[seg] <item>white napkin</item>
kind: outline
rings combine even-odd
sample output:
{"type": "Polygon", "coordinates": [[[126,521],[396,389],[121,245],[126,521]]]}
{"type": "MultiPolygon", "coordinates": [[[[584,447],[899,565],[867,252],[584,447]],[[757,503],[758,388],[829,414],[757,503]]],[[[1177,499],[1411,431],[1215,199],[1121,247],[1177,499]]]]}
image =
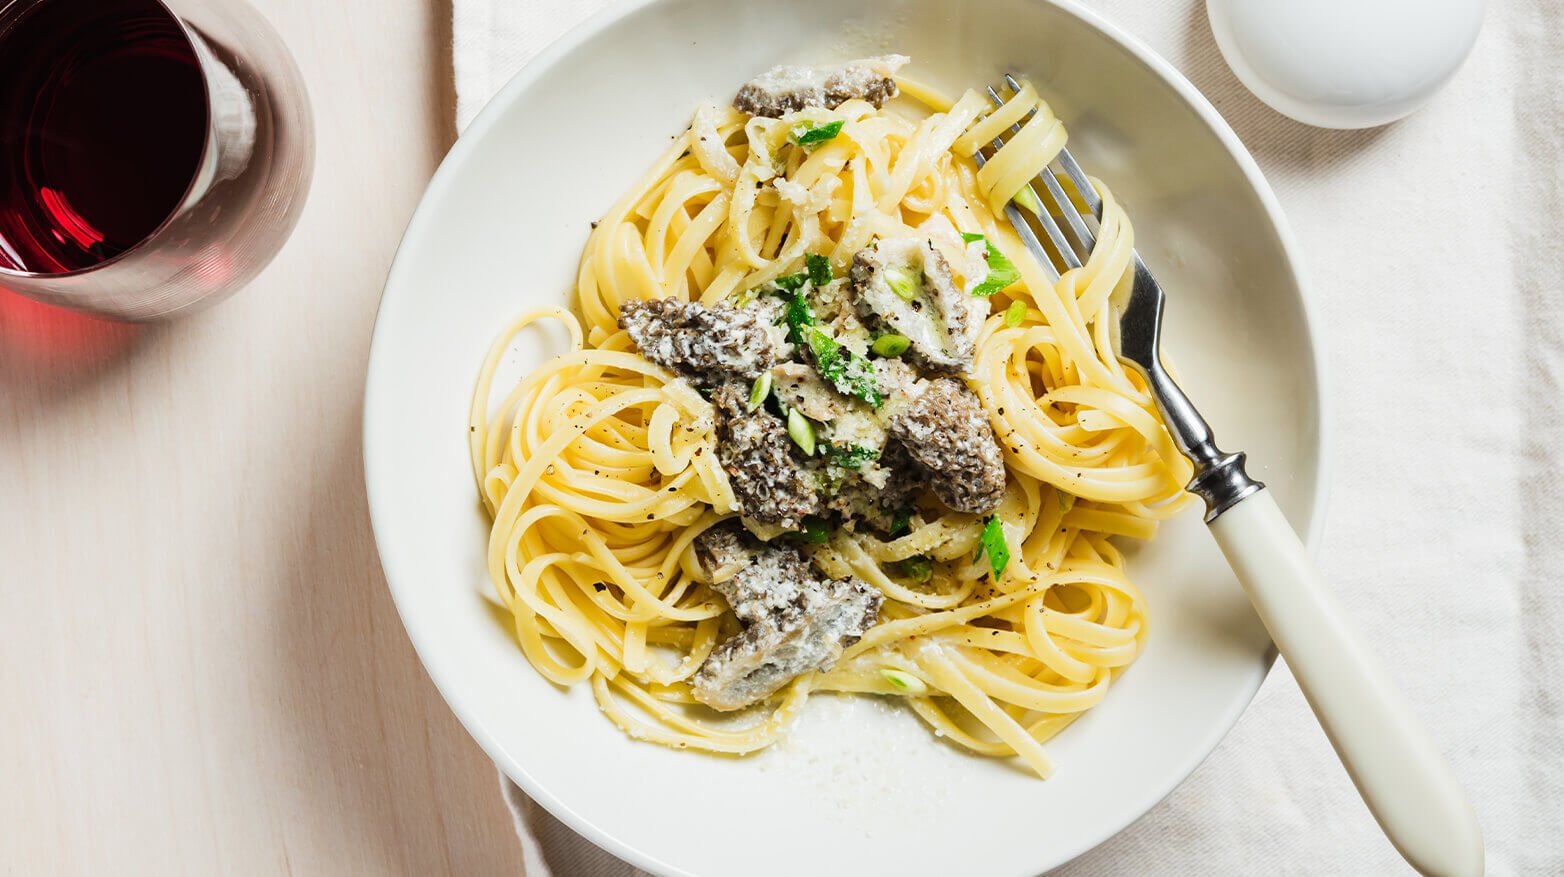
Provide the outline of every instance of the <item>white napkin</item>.
{"type": "MultiPolygon", "coordinates": [[[[1487,842],[1489,875],[1564,874],[1564,289],[1564,18],[1545,0],[1490,4],[1484,32],[1468,65],[1431,104],[1405,121],[1375,131],[1335,132],[1307,128],[1270,111],[1236,81],[1215,48],[1200,0],[1097,0],[1088,4],[1142,38],[1184,72],[1236,129],[1275,186],[1301,244],[1330,342],[1327,392],[1337,408],[1334,483],[1320,562],[1449,756],[1473,799],[1487,842]]],[[[1377,874],[1409,872],[1361,803],[1284,665],[1280,663],[1232,734],[1186,783],[1132,827],[1057,873],[1072,875],[1213,874],[1377,874]]],[[[540,48],[607,2],[603,0],[453,0],[458,124],[464,127],[494,92],[540,48]]],[[[503,779],[526,853],[527,876],[639,874],[564,828],[503,779]]]]}

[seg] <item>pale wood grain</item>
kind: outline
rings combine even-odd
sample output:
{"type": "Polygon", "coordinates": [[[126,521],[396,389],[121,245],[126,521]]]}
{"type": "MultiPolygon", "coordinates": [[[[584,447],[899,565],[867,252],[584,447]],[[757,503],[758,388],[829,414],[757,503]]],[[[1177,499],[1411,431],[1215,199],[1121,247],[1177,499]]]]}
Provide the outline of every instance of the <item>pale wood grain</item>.
{"type": "Polygon", "coordinates": [[[520,874],[520,857],[488,761],[460,728],[417,663],[384,586],[369,531],[360,464],[360,395],[373,312],[396,243],[427,179],[451,141],[448,8],[442,0],[257,0],[294,50],[312,90],[320,142],[316,178],[307,213],[286,251],[251,288],[215,309],[169,325],[138,329],[80,319],[0,293],[0,801],[0,872],[23,874],[520,874]]]}

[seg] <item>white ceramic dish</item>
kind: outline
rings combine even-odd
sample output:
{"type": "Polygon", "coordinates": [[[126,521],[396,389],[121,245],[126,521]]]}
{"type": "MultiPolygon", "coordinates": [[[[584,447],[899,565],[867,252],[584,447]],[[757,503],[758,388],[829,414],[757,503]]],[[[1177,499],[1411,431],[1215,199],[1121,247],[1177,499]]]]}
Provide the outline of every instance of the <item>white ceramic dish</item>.
{"type": "MultiPolygon", "coordinates": [[[[365,409],[366,484],[385,572],[413,643],[454,712],[505,772],[568,825],[625,859],[662,874],[1036,874],[1086,851],[1143,814],[1195,768],[1245,708],[1273,660],[1269,642],[1195,514],[1174,522],[1132,557],[1154,619],[1147,650],[1101,705],[1050,745],[1060,770],[1046,783],[1009,763],[970,757],[932,738],[913,715],[867,699],[816,697],[783,746],[745,759],[714,757],[631,742],[597,712],[588,689],[557,691],[528,666],[496,612],[483,563],[486,524],[474,496],[466,449],[465,410],[483,351],[511,316],[540,304],[568,302],[578,254],[592,221],[639,176],[703,96],[727,97],[747,78],[780,61],[820,62],[894,49],[913,56],[915,75],[953,91],[983,84],[1009,68],[1033,77],[1071,129],[1073,152],[1130,207],[1141,251],[1172,295],[1168,348],[1226,447],[1245,449],[1296,525],[1311,535],[1319,526],[1324,428],[1317,340],[1290,243],[1274,197],[1233,133],[1188,82],[1139,43],[1077,6],[1021,0],[807,0],[793,4],[665,0],[618,4],[553,46],[507,87],[450,153],[412,222],[385,291],[373,341],[365,409]]],[[[541,341],[511,358],[519,370],[551,353],[541,341]]]]}

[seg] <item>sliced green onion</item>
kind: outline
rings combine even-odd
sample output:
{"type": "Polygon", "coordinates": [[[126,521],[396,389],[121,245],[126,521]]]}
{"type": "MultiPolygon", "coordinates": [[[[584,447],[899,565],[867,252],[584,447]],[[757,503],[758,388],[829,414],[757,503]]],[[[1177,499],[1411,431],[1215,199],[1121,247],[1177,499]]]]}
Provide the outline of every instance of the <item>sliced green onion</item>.
{"type": "Polygon", "coordinates": [[[812,121],[804,121],[793,127],[789,132],[789,140],[810,151],[821,144],[833,139],[840,133],[844,126],[844,120],[838,120],[823,124],[812,121]]]}
{"type": "Polygon", "coordinates": [[[1043,212],[1042,205],[1029,185],[1023,187],[1012,199],[1014,203],[1040,217],[1043,212]]]}
{"type": "Polygon", "coordinates": [[[975,559],[980,559],[986,552],[996,581],[1004,571],[1010,558],[1010,551],[1005,541],[1002,526],[999,518],[995,516],[989,519],[980,536],[980,546],[975,559]]]}
{"type": "Polygon", "coordinates": [[[816,450],[816,434],[812,422],[797,409],[789,410],[787,421],[787,432],[790,437],[806,455],[813,456],[816,450]]]}
{"type": "Polygon", "coordinates": [[[772,389],[773,381],[772,373],[768,370],[762,373],[754,383],[747,404],[747,410],[752,413],[759,408],[770,394],[772,389]]]}
{"type": "Polygon", "coordinates": [[[1024,320],[1028,309],[1023,301],[1015,301],[1006,309],[1004,317],[1004,323],[1007,327],[1014,328],[1020,326],[1024,320]]]}
{"type": "Polygon", "coordinates": [[[880,673],[891,686],[900,692],[912,695],[921,695],[927,693],[929,687],[922,679],[912,674],[900,670],[889,668],[883,668],[880,673]]]}
{"type": "Polygon", "coordinates": [[[916,554],[901,561],[901,568],[904,575],[908,578],[919,583],[926,583],[932,578],[933,568],[929,558],[916,554]]]}
{"type": "Polygon", "coordinates": [[[883,357],[892,357],[899,356],[910,348],[910,340],[905,336],[898,334],[885,334],[875,339],[871,346],[871,350],[876,354],[883,357]]]}
{"type": "Polygon", "coordinates": [[[913,301],[922,286],[921,277],[905,268],[886,268],[884,272],[887,284],[896,295],[906,301],[913,301]]]}

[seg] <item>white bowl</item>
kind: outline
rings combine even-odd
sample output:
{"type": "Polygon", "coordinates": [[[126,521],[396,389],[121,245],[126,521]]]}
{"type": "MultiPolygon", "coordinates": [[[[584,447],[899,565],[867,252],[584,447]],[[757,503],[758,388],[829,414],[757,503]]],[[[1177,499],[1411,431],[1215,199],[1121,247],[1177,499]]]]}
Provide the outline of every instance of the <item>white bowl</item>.
{"type": "MultiPolygon", "coordinates": [[[[510,83],[450,153],[414,217],[387,284],[373,340],[365,409],[365,477],[386,577],[414,645],[454,712],[503,770],[560,819],[609,851],[662,874],[1036,874],[1090,849],[1144,813],[1193,770],[1245,708],[1273,661],[1270,643],[1197,517],[1187,514],[1133,554],[1132,569],[1147,595],[1153,624],[1145,652],[1098,707],[1049,745],[1060,769],[1045,783],[1010,762],[971,757],[933,738],[912,714],[869,699],[817,696],[783,745],[748,758],[721,758],[630,741],[598,712],[588,689],[556,690],[529,667],[497,612],[484,568],[486,522],[476,501],[467,456],[466,407],[484,350],[510,317],[544,303],[568,303],[577,259],[592,221],[636,180],[704,97],[727,97],[750,76],[783,61],[817,62],[893,50],[913,56],[910,72],[954,92],[1014,70],[1033,78],[1071,129],[1075,156],[1110,185],[1132,212],[1141,252],[1171,293],[1167,345],[1188,387],[1228,448],[1244,450],[1306,536],[1318,530],[1324,416],[1316,335],[1289,236],[1271,191],[1231,130],[1188,82],[1141,44],[1076,5],[1017,0],[741,3],[718,0],[620,3],[557,43],[510,83]]],[[[552,352],[541,348],[516,353],[510,366],[524,368],[552,352]]]]}

